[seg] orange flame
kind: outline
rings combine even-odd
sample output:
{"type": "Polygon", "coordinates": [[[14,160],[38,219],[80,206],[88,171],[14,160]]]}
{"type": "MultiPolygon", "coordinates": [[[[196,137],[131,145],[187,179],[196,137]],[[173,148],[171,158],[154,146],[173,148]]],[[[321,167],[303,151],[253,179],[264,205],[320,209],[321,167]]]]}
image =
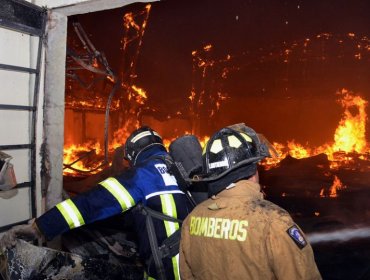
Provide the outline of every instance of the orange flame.
{"type": "MultiPolygon", "coordinates": [[[[367,119],[366,108],[368,102],[361,97],[352,93],[345,89],[338,92],[339,99],[338,101],[344,109],[343,117],[339,122],[338,126],[335,131],[333,143],[327,143],[316,148],[310,148],[295,142],[295,140],[288,141],[286,146],[280,143],[274,142],[273,145],[279,157],[271,158],[267,158],[262,164],[266,170],[273,168],[283,159],[288,155],[298,159],[305,158],[319,154],[325,153],[330,161],[330,167],[334,169],[347,164],[353,163],[354,153],[360,158],[366,158],[366,155],[370,153],[366,139],[366,123],[367,119]]],[[[118,130],[114,133],[114,137],[109,146],[109,150],[112,151],[123,144],[125,140],[133,129],[139,127],[139,122],[136,117],[126,121],[124,127],[118,130]]],[[[95,146],[89,143],[87,144],[78,146],[74,145],[65,147],[64,163],[67,165],[78,159],[78,155],[83,151],[87,152],[93,150],[98,154],[102,152],[99,145],[95,146]]],[[[131,98],[139,104],[143,104],[147,98],[146,91],[134,85],[132,87],[131,98]]],[[[336,193],[340,185],[340,180],[336,177],[330,191],[329,197],[335,197],[336,193]]],[[[209,136],[198,137],[203,147],[209,139],[209,136]]],[[[73,167],[83,170],[88,169],[79,162],[72,165],[73,167]]],[[[167,148],[174,139],[164,139],[165,145],[167,148]]],[[[226,97],[219,93],[218,97],[221,101],[226,97]]],[[[324,197],[324,188],[319,195],[324,197]]],[[[189,98],[194,99],[194,92],[189,98]]]]}
{"type": "Polygon", "coordinates": [[[337,151],[365,153],[367,146],[365,135],[366,129],[366,123],[367,117],[365,109],[368,102],[359,96],[354,96],[350,94],[347,90],[344,89],[338,94],[344,97],[340,100],[341,106],[345,109],[344,116],[340,122],[334,136],[335,142],[332,148],[334,152],[337,151]],[[356,109],[357,114],[351,114],[350,108],[356,109]]]}
{"type": "Polygon", "coordinates": [[[277,154],[277,157],[267,158],[265,158],[261,165],[263,165],[265,170],[268,170],[278,165],[279,162],[284,158],[285,158],[286,154],[284,151],[285,147],[283,144],[277,142],[273,142],[272,145],[275,150],[277,154]]]}
{"type": "Polygon", "coordinates": [[[338,197],[338,191],[342,190],[348,187],[344,185],[343,184],[340,180],[336,175],[334,175],[334,179],[332,184],[327,195],[325,195],[325,188],[321,189],[320,193],[320,197],[327,197],[334,198],[338,197]]]}
{"type": "MultiPolygon", "coordinates": [[[[93,153],[97,155],[102,153],[102,150],[99,143],[95,143],[89,142],[82,145],[73,145],[75,144],[69,145],[64,147],[64,163],[66,163],[74,168],[82,171],[86,171],[91,170],[95,168],[100,164],[98,163],[91,165],[87,168],[82,160],[78,161],[76,160],[78,160],[88,153],[95,152],[93,153]]],[[[63,174],[73,174],[76,172],[70,169],[65,169],[63,174]]]]}
{"type": "MultiPolygon", "coordinates": [[[[75,169],[83,171],[95,170],[91,172],[92,174],[100,171],[100,169],[96,169],[101,162],[102,161],[94,162],[86,162],[83,160],[77,160],[82,156],[82,157],[87,154],[91,155],[92,151],[95,151],[94,155],[96,159],[97,158],[102,157],[103,151],[99,143],[94,143],[89,142],[85,144],[65,146],[64,149],[64,155],[63,162],[66,167],[63,173],[65,174],[74,175],[77,173],[72,170],[75,169]],[[74,169],[67,168],[71,167],[74,169]]],[[[126,121],[123,127],[114,132],[113,139],[108,146],[108,152],[113,153],[115,149],[123,145],[124,142],[133,130],[139,127],[139,121],[137,120],[135,111],[130,118],[126,121]]],[[[148,98],[145,90],[133,85],[128,97],[129,101],[131,98],[135,104],[143,105],[148,98]]],[[[99,108],[96,105],[95,108],[99,108]]]]}
{"type": "Polygon", "coordinates": [[[288,141],[289,154],[293,157],[298,159],[302,158],[306,158],[310,156],[311,152],[312,151],[308,148],[304,148],[301,144],[297,143],[296,144],[294,140],[290,141],[288,141]]]}
{"type": "Polygon", "coordinates": [[[263,164],[266,169],[269,169],[275,166],[289,154],[293,157],[299,159],[317,155],[322,153],[326,154],[331,162],[330,167],[335,169],[341,166],[350,164],[354,160],[354,156],[349,153],[356,153],[359,158],[366,158],[366,154],[370,152],[366,138],[366,123],[367,119],[366,108],[368,102],[360,96],[356,95],[345,89],[343,89],[337,93],[340,97],[338,101],[344,109],[343,116],[335,130],[333,143],[327,143],[315,148],[305,147],[294,140],[288,142],[286,146],[280,143],[273,143],[274,147],[280,156],[279,158],[267,159],[263,164]]]}
{"type": "Polygon", "coordinates": [[[138,87],[134,85],[133,84],[131,88],[135,91],[131,93],[129,97],[129,101],[133,96],[138,104],[144,104],[147,98],[147,96],[146,91],[141,88],[138,87]]]}
{"type": "Polygon", "coordinates": [[[342,183],[337,176],[334,176],[334,180],[332,186],[330,187],[329,196],[332,197],[338,197],[337,191],[346,188],[346,186],[342,184],[342,183]]]}

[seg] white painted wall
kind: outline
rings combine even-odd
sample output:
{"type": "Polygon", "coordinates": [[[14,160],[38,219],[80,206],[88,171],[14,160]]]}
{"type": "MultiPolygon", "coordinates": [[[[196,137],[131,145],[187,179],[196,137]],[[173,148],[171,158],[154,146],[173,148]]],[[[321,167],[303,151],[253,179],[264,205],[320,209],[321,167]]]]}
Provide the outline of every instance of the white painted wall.
{"type": "MultiPolygon", "coordinates": [[[[29,68],[36,68],[38,38],[6,29],[0,27],[0,63],[4,64],[24,67],[29,68]]],[[[33,92],[35,80],[35,75],[31,74],[11,71],[0,70],[0,104],[29,106],[33,106],[33,92]]],[[[0,110],[0,145],[31,144],[31,138],[30,129],[31,127],[31,112],[27,111],[20,111],[0,110]]],[[[30,192],[30,188],[23,188],[7,191],[1,191],[0,196],[0,227],[29,219],[31,218],[30,192]]],[[[14,166],[15,175],[18,183],[31,182],[30,161],[30,152],[27,148],[19,150],[6,150],[5,152],[14,158],[10,161],[14,166]]],[[[40,196],[38,196],[37,206],[40,208],[41,204],[40,196]]]]}

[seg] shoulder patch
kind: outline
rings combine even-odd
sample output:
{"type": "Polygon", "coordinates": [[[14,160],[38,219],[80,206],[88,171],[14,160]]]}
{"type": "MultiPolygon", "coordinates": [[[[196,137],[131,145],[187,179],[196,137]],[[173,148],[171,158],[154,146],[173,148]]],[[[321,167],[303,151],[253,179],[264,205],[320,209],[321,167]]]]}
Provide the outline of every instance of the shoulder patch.
{"type": "Polygon", "coordinates": [[[165,186],[177,186],[177,182],[174,176],[169,174],[167,170],[167,166],[164,164],[155,164],[154,166],[158,171],[160,175],[161,175],[164,182],[165,186]]]}
{"type": "Polygon", "coordinates": [[[304,237],[302,233],[299,228],[295,225],[291,227],[287,230],[288,235],[293,239],[293,240],[300,249],[303,249],[307,244],[307,242],[304,237]]]}

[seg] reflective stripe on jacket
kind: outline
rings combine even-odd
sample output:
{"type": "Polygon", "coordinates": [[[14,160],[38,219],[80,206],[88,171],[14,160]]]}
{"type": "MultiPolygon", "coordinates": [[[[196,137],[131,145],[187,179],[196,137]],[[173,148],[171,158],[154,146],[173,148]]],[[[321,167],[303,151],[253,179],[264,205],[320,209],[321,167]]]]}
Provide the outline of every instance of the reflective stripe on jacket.
{"type": "MultiPolygon", "coordinates": [[[[101,182],[93,189],[87,192],[61,202],[41,216],[36,219],[37,226],[44,235],[49,240],[71,229],[119,214],[131,208],[137,204],[142,203],[152,209],[173,217],[183,220],[191,209],[188,205],[187,199],[184,193],[180,191],[175,178],[167,172],[167,168],[163,161],[153,158],[154,156],[163,156],[167,153],[155,146],[142,153],[142,160],[133,168],[116,177],[111,177],[101,182]]],[[[146,260],[151,256],[151,252],[145,224],[145,218],[138,214],[134,214],[135,219],[134,223],[139,242],[138,246],[141,257],[146,260]]],[[[174,222],[155,220],[154,224],[159,245],[160,243],[179,228],[179,224],[174,222]]],[[[171,275],[167,279],[178,279],[178,255],[165,263],[165,267],[171,266],[171,275]]],[[[155,270],[148,268],[150,276],[155,276],[155,270]]]]}

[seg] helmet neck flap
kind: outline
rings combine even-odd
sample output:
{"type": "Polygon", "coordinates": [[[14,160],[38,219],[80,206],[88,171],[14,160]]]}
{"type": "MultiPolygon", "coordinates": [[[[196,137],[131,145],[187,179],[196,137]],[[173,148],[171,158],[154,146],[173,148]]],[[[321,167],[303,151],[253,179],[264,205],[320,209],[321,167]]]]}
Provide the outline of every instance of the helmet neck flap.
{"type": "Polygon", "coordinates": [[[223,190],[231,184],[244,179],[248,179],[254,175],[257,171],[257,165],[255,164],[251,164],[249,165],[241,166],[241,167],[231,170],[229,173],[222,177],[216,180],[209,181],[207,185],[208,185],[208,196],[210,197],[217,194],[223,190]]]}

